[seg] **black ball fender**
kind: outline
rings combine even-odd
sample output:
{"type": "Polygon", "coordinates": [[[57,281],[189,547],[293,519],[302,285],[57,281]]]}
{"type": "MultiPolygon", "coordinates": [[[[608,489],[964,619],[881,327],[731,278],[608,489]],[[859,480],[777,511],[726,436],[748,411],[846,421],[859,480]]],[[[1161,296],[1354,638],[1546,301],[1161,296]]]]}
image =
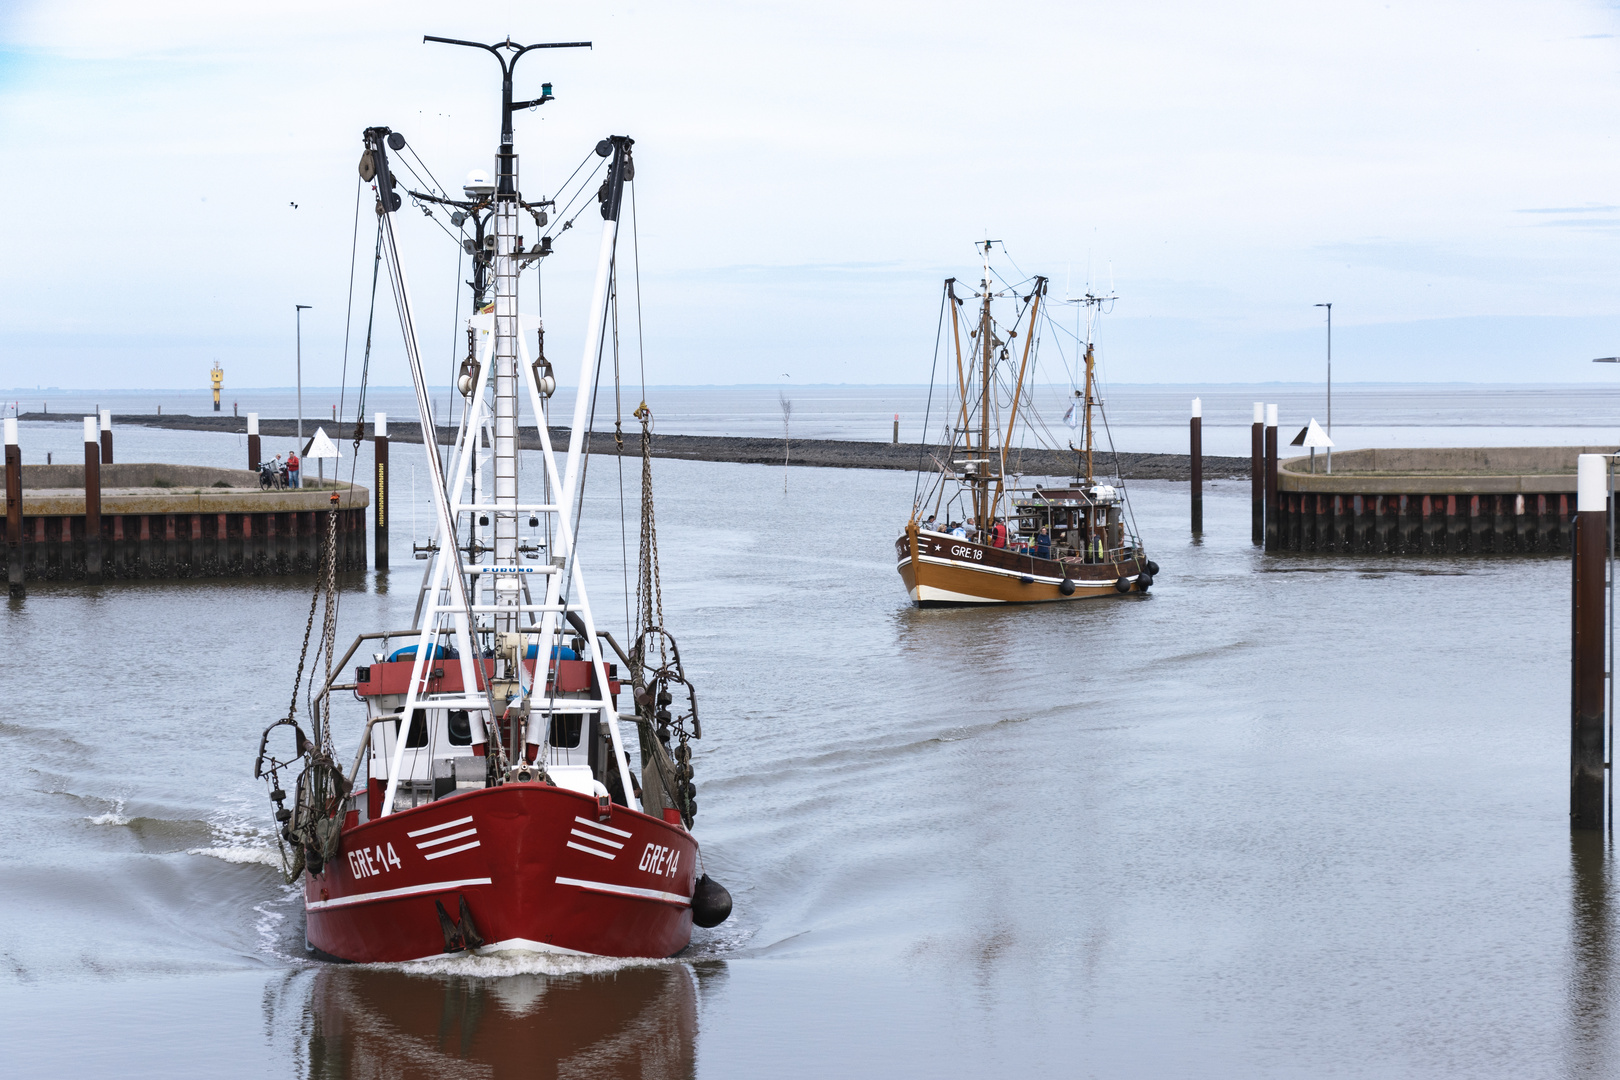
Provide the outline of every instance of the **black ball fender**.
{"type": "Polygon", "coordinates": [[[1136,581],[1136,586],[1139,591],[1144,592],[1148,591],[1151,587],[1153,583],[1153,576],[1149,573],[1144,572],[1138,575],[1136,581]]]}
{"type": "Polygon", "coordinates": [[[1058,587],[1061,594],[1065,596],[1072,595],[1075,591],[1075,585],[1071,579],[1064,577],[1058,587]]]}
{"type": "Polygon", "coordinates": [[[1145,568],[1149,576],[1155,576],[1160,572],[1160,568],[1158,564],[1152,560],[1148,560],[1145,564],[1145,568]]]}
{"type": "Polygon", "coordinates": [[[1131,584],[1130,580],[1122,576],[1116,581],[1115,586],[1116,591],[1122,594],[1127,593],[1131,590],[1131,584]]]}
{"type": "Polygon", "coordinates": [[[697,926],[708,928],[719,925],[728,918],[732,910],[732,900],[728,891],[705,873],[696,883],[691,903],[693,921],[697,926]]]}

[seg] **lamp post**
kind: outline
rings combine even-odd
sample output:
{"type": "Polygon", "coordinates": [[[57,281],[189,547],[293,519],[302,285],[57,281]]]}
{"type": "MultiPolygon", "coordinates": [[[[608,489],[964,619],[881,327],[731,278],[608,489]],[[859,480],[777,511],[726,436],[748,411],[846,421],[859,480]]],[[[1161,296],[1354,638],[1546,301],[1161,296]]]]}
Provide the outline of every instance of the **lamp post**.
{"type": "Polygon", "coordinates": [[[301,312],[313,306],[309,305],[295,304],[295,318],[297,325],[297,410],[298,417],[297,426],[297,436],[302,447],[302,414],[301,391],[301,312]]]}
{"type": "MultiPolygon", "coordinates": [[[[1332,302],[1314,304],[1317,307],[1326,308],[1327,314],[1327,433],[1331,439],[1332,429],[1331,396],[1331,320],[1332,302]]],[[[1326,449],[1327,461],[1327,472],[1331,475],[1331,445],[1326,449]]]]}

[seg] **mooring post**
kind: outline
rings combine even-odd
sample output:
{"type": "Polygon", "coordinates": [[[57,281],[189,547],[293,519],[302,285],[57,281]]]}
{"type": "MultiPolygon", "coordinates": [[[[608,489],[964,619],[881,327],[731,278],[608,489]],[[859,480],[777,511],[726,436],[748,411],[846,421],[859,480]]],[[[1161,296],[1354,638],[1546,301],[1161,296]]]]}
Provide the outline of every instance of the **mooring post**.
{"type": "Polygon", "coordinates": [[[899,445],[899,419],[898,414],[895,414],[893,424],[893,445],[899,445]]]}
{"type": "Polygon", "coordinates": [[[100,421],[101,464],[106,465],[113,464],[112,414],[110,409],[99,410],[100,421]]]}
{"type": "Polygon", "coordinates": [[[1193,398],[1191,408],[1190,428],[1191,510],[1191,531],[1195,534],[1202,534],[1202,462],[1201,433],[1201,398],[1193,398]]]}
{"type": "Polygon", "coordinates": [[[6,472],[7,552],[9,593],[12,599],[22,599],[25,595],[22,540],[22,471],[17,418],[4,419],[5,461],[6,472]]]}
{"type": "Polygon", "coordinates": [[[1264,541],[1264,446],[1263,441],[1264,419],[1264,403],[1255,401],[1253,408],[1253,421],[1251,431],[1251,456],[1252,544],[1259,547],[1264,541]]]}
{"type": "Polygon", "coordinates": [[[389,567],[388,539],[388,445],[386,413],[377,412],[374,419],[374,454],[376,466],[376,479],[374,495],[374,565],[377,570],[386,571],[389,567]]]}
{"type": "Polygon", "coordinates": [[[1264,450],[1265,454],[1264,492],[1265,514],[1265,548],[1270,551],[1280,544],[1280,518],[1277,499],[1278,441],[1278,405],[1266,404],[1265,411],[1264,450]]]}
{"type": "Polygon", "coordinates": [[[1578,455],[1576,512],[1573,526],[1572,719],[1570,793],[1570,828],[1580,830],[1600,830],[1604,823],[1605,769],[1604,749],[1605,627],[1606,482],[1606,464],[1602,455],[1586,454],[1578,455]]]}
{"type": "Polygon", "coordinates": [[[248,467],[250,471],[257,471],[261,464],[261,443],[258,416],[257,412],[248,412],[247,417],[247,435],[248,467]]]}
{"type": "Polygon", "coordinates": [[[88,416],[83,420],[85,475],[85,564],[87,581],[92,584],[100,584],[102,580],[103,564],[101,513],[100,449],[98,434],[98,417],[88,416]]]}

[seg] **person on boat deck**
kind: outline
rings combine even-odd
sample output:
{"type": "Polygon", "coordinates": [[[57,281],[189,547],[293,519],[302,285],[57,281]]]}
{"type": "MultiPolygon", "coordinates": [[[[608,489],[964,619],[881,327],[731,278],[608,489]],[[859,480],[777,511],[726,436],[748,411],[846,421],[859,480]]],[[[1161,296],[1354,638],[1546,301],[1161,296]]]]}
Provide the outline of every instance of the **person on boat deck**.
{"type": "Polygon", "coordinates": [[[997,518],[990,531],[992,546],[996,548],[1007,548],[1007,530],[1004,518],[997,518]]]}
{"type": "Polygon", "coordinates": [[[287,466],[290,488],[301,488],[300,461],[295,451],[290,451],[286,462],[287,466]]]}
{"type": "Polygon", "coordinates": [[[937,531],[936,516],[930,515],[923,524],[922,528],[927,531],[937,531]]]}
{"type": "Polygon", "coordinates": [[[949,528],[949,535],[961,538],[967,538],[966,526],[959,522],[949,528]]]}
{"type": "Polygon", "coordinates": [[[966,519],[964,535],[966,539],[976,542],[979,538],[979,530],[977,526],[976,517],[972,516],[966,519]]]}
{"type": "Polygon", "coordinates": [[[1035,542],[1036,554],[1039,558],[1050,558],[1051,548],[1050,538],[1046,526],[1041,526],[1037,533],[1035,542]]]}

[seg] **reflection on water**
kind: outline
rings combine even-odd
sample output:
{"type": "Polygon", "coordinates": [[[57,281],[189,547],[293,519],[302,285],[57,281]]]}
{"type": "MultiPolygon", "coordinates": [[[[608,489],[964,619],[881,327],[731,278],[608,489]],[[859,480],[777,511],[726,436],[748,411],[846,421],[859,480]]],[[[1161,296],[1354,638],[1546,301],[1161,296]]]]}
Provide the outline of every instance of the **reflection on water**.
{"type": "Polygon", "coordinates": [[[312,1080],[363,1077],[415,1078],[468,1077],[691,1078],[696,1072],[697,994],[693,969],[681,964],[625,967],[602,973],[477,975],[408,973],[398,969],[323,965],[293,974],[265,1003],[267,1023],[284,1033],[297,1030],[299,1074],[312,1080]]]}
{"type": "Polygon", "coordinates": [[[1571,836],[1571,969],[1568,982],[1569,1042],[1566,1054],[1569,1075],[1577,1077],[1613,1076],[1612,1045],[1615,1033],[1611,1030],[1608,986],[1612,969],[1611,914],[1608,894],[1607,835],[1596,831],[1572,831],[1571,836]]]}

